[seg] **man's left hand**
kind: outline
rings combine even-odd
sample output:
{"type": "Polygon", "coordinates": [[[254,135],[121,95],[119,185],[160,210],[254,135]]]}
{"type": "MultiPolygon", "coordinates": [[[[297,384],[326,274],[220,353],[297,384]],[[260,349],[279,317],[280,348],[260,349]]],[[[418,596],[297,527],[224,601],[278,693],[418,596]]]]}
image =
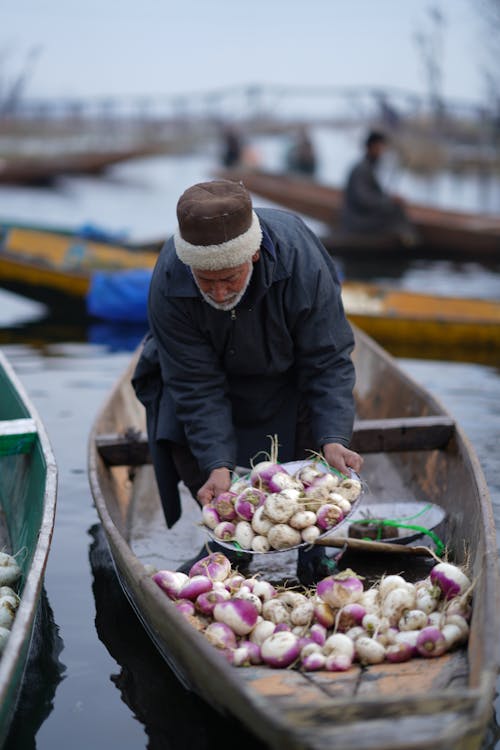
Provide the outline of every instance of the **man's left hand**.
{"type": "Polygon", "coordinates": [[[359,474],[363,463],[363,458],[357,453],[337,443],[330,443],[323,446],[323,454],[328,464],[339,471],[344,474],[349,475],[349,469],[352,469],[359,474]]]}
{"type": "Polygon", "coordinates": [[[197,494],[198,499],[203,506],[209,503],[216,497],[223,492],[229,489],[231,482],[231,475],[229,469],[224,467],[220,467],[212,470],[208,479],[200,489],[197,494]]]}

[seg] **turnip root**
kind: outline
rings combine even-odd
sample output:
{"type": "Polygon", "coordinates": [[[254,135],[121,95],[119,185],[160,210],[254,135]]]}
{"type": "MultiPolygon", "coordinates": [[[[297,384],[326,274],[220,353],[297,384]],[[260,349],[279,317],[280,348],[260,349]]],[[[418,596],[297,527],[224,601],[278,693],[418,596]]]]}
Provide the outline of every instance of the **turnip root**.
{"type": "Polygon", "coordinates": [[[316,671],[321,670],[326,668],[326,664],[327,658],[320,652],[313,652],[301,658],[301,668],[305,671],[316,671]]]}
{"type": "Polygon", "coordinates": [[[400,631],[411,630],[419,630],[427,626],[428,621],[428,617],[426,613],[417,609],[412,610],[407,610],[399,620],[398,627],[400,631]]]}
{"type": "Polygon", "coordinates": [[[278,594],[276,590],[269,581],[262,580],[258,580],[254,585],[252,591],[263,601],[267,601],[273,598],[278,594]]]}
{"type": "Polygon", "coordinates": [[[471,582],[462,570],[456,566],[449,563],[442,562],[433,567],[430,573],[430,578],[433,583],[439,587],[444,595],[445,599],[451,599],[456,596],[462,594],[471,587],[471,582]]]}
{"type": "Polygon", "coordinates": [[[202,507],[202,519],[204,524],[210,529],[214,530],[221,521],[221,519],[215,508],[209,504],[202,507]]]}
{"type": "Polygon", "coordinates": [[[317,512],[317,525],[321,530],[325,531],[332,528],[340,522],[343,518],[343,512],[338,506],[328,502],[320,507],[317,512]]]}
{"type": "Polygon", "coordinates": [[[264,618],[271,621],[276,624],[283,623],[290,623],[290,614],[287,606],[277,598],[273,598],[263,603],[262,613],[264,618]]]}
{"type": "Polygon", "coordinates": [[[255,535],[253,529],[248,521],[239,521],[236,525],[234,536],[235,541],[244,549],[252,549],[252,542],[255,535]]]}
{"type": "Polygon", "coordinates": [[[436,657],[441,655],[447,650],[448,646],[447,642],[441,630],[432,626],[428,626],[420,631],[416,643],[416,647],[419,654],[425,657],[436,657]]]}
{"type": "Polygon", "coordinates": [[[336,491],[350,501],[357,499],[361,492],[361,484],[359,480],[352,478],[347,478],[342,480],[338,486],[336,491]]]}
{"type": "Polygon", "coordinates": [[[335,576],[330,576],[320,581],[317,585],[317,595],[333,608],[339,608],[344,606],[349,603],[358,601],[363,592],[363,585],[360,579],[351,571],[348,570],[335,576]]]}
{"type": "Polygon", "coordinates": [[[329,671],[345,671],[350,668],[353,660],[355,649],[354,643],[345,635],[338,633],[327,638],[323,647],[323,653],[326,657],[325,668],[329,671]]]}
{"type": "Polygon", "coordinates": [[[276,668],[287,667],[299,657],[300,652],[299,639],[294,634],[284,631],[282,632],[276,632],[264,641],[261,647],[261,653],[263,661],[270,666],[276,668]]]}
{"type": "Polygon", "coordinates": [[[259,506],[256,510],[254,514],[251,522],[252,528],[256,534],[266,536],[273,524],[271,520],[264,515],[264,506],[259,506]]]}
{"type": "Polygon", "coordinates": [[[314,611],[314,605],[311,601],[307,601],[304,603],[300,604],[293,609],[290,615],[290,618],[293,625],[308,626],[311,622],[313,617],[314,611]]]}
{"type": "Polygon", "coordinates": [[[237,496],[228,491],[220,494],[215,498],[213,499],[211,504],[215,509],[218,515],[222,521],[233,521],[236,517],[236,513],[234,507],[234,502],[237,496]]]}
{"type": "Polygon", "coordinates": [[[14,556],[4,552],[0,552],[0,586],[11,586],[21,577],[21,569],[17,563],[14,556]]]}
{"type": "Polygon", "coordinates": [[[181,588],[189,579],[188,575],[180,572],[165,570],[159,570],[151,577],[157,585],[172,599],[176,599],[181,588]]]}
{"type": "Polygon", "coordinates": [[[285,524],[280,523],[273,526],[268,533],[268,541],[272,548],[277,550],[286,549],[297,545],[301,543],[302,539],[300,532],[285,524]]]}
{"type": "Polygon", "coordinates": [[[305,487],[313,483],[315,479],[319,477],[323,473],[316,465],[312,464],[307,464],[298,470],[295,474],[295,478],[299,480],[305,487]]]}
{"type": "Polygon", "coordinates": [[[237,635],[246,635],[251,632],[257,623],[258,613],[256,606],[253,602],[242,599],[233,599],[216,604],[214,611],[214,616],[215,620],[226,623],[233,631],[237,635]]]}
{"type": "Polygon", "coordinates": [[[189,572],[189,576],[200,575],[206,575],[213,582],[221,582],[226,580],[231,574],[231,564],[229,560],[223,553],[215,552],[210,554],[194,563],[189,572]]]}
{"type": "Polygon", "coordinates": [[[264,641],[275,632],[276,624],[268,620],[263,619],[259,622],[256,625],[249,635],[250,640],[260,646],[261,646],[264,641]]]}
{"type": "Polygon", "coordinates": [[[361,663],[365,665],[381,663],[385,658],[385,648],[378,642],[372,638],[362,636],[357,639],[355,643],[355,648],[357,657],[361,663]]]}
{"type": "Polygon", "coordinates": [[[268,518],[276,524],[284,524],[298,511],[298,500],[290,493],[281,492],[268,495],[263,506],[265,515],[268,518]]]}
{"type": "Polygon", "coordinates": [[[313,526],[316,522],[317,518],[315,513],[311,511],[299,510],[290,518],[289,523],[290,526],[298,530],[303,530],[308,527],[313,526]]]}
{"type": "Polygon", "coordinates": [[[230,541],[234,539],[236,528],[235,524],[229,521],[222,521],[213,531],[215,537],[223,541],[230,541]]]}
{"type": "Polygon", "coordinates": [[[220,649],[231,648],[235,648],[237,644],[236,636],[232,629],[226,624],[222,622],[214,622],[209,624],[204,633],[211,644],[220,649]]]}
{"type": "Polygon", "coordinates": [[[251,549],[259,553],[265,553],[270,551],[271,547],[269,542],[266,536],[260,535],[255,535],[252,540],[251,545],[251,549]]]}
{"type": "Polygon", "coordinates": [[[320,530],[316,525],[304,528],[301,532],[301,540],[309,544],[313,544],[320,535],[320,530]]]}
{"type": "Polygon", "coordinates": [[[382,604],[382,614],[388,618],[391,625],[396,625],[407,610],[415,609],[415,593],[412,594],[407,587],[403,588],[393,588],[385,597],[382,604]]]}
{"type": "Polygon", "coordinates": [[[341,509],[344,515],[350,512],[352,508],[351,502],[337,492],[332,492],[327,496],[327,501],[336,505],[341,509]]]}

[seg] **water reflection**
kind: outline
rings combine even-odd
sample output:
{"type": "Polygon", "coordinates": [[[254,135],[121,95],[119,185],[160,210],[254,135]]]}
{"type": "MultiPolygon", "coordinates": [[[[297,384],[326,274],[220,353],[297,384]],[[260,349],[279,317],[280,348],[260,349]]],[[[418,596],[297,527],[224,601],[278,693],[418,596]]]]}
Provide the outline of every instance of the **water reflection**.
{"type": "Polygon", "coordinates": [[[77,320],[69,320],[62,314],[58,312],[51,312],[40,319],[19,325],[13,325],[0,328],[0,344],[25,344],[37,349],[43,349],[50,343],[62,343],[66,342],[81,343],[88,343],[106,347],[109,352],[120,351],[133,351],[144,337],[148,325],[141,323],[118,323],[101,321],[77,320]]]}
{"type": "Polygon", "coordinates": [[[98,636],[121,669],[118,673],[110,675],[110,679],[120,692],[121,698],[143,725],[148,739],[147,750],[187,749],[206,750],[216,747],[220,750],[264,750],[265,746],[236,721],[218,714],[193,693],[185,690],[165,663],[147,635],[122,591],[113,566],[102,527],[97,523],[89,531],[93,541],[90,546],[89,556],[93,577],[92,587],[96,608],[95,624],[98,636]]]}
{"type": "Polygon", "coordinates": [[[54,699],[57,687],[64,677],[65,667],[59,659],[63,646],[45,590],[43,588],[38,609],[30,651],[22,688],[16,711],[5,746],[2,750],[36,750],[36,734],[54,708],[54,699]]]}

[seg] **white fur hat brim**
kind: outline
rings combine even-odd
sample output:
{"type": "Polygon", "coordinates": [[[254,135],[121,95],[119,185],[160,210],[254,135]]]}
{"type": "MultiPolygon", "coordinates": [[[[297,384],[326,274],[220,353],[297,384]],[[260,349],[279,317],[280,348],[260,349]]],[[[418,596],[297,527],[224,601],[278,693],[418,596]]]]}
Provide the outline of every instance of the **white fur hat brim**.
{"type": "Polygon", "coordinates": [[[177,255],[182,262],[191,267],[198,270],[219,270],[236,267],[250,260],[260,247],[262,239],[262,232],[257,214],[252,210],[252,222],[248,230],[242,234],[232,239],[216,245],[194,245],[184,240],[178,230],[174,235],[174,242],[177,255]]]}

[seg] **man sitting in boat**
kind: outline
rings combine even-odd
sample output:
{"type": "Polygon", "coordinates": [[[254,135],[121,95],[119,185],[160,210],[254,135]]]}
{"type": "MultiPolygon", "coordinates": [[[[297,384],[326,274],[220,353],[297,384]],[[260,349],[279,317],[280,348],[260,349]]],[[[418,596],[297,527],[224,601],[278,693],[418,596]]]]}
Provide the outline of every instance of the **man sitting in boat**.
{"type": "Polygon", "coordinates": [[[352,234],[370,234],[377,233],[398,238],[404,245],[415,245],[417,236],[406,215],[403,200],[398,196],[389,195],[382,187],[376,173],[380,160],[388,145],[385,135],[377,131],[371,131],[367,137],[365,143],[365,155],[350,171],[344,191],[341,219],[342,228],[352,234]]]}
{"type": "MultiPolygon", "coordinates": [[[[257,455],[269,447],[269,435],[278,435],[280,462],[309,458],[308,450],[322,451],[329,464],[344,473],[361,468],[362,458],[348,448],[352,432],[354,413],[353,389],[355,376],[352,360],[353,334],[345,316],[335,267],[324,247],[297,215],[277,209],[253,210],[250,195],[242,183],[221,180],[193,185],[180,198],[177,205],[178,231],[162,248],[152,278],[148,303],[150,330],[133,380],[136,393],[146,407],[150,447],[167,523],[171,527],[181,515],[177,484],[180,477],[202,506],[230,487],[234,466],[250,467],[257,455]]],[[[321,547],[299,553],[298,576],[305,585],[329,573],[329,560],[321,547]]],[[[248,554],[234,561],[240,568],[250,559],[248,554]]],[[[188,570],[195,560],[190,560],[180,570],[188,570]]],[[[198,558],[207,555],[204,546],[198,558]]]]}

